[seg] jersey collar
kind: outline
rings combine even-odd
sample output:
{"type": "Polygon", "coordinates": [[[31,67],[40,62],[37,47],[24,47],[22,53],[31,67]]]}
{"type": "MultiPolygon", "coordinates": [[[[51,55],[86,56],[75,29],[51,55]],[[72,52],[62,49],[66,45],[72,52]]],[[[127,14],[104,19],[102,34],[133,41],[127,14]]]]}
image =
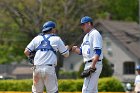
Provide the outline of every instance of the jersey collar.
{"type": "Polygon", "coordinates": [[[90,33],[94,30],[96,29],[94,28],[90,30],[91,31],[87,33],[88,35],[88,37],[90,33]]]}

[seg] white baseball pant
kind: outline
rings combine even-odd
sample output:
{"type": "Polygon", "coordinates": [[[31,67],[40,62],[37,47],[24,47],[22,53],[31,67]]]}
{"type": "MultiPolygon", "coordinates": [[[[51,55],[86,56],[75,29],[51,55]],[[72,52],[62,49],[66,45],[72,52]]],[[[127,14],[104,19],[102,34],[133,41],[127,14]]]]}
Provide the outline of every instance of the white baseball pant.
{"type": "MultiPolygon", "coordinates": [[[[83,88],[82,89],[82,93],[98,93],[98,81],[100,74],[102,70],[102,61],[98,61],[96,64],[96,71],[90,75],[90,76],[85,78],[84,81],[83,88]]],[[[84,70],[85,69],[90,68],[92,63],[91,61],[90,63],[86,63],[85,66],[84,70]]]]}
{"type": "Polygon", "coordinates": [[[58,91],[58,86],[57,77],[55,71],[55,66],[49,66],[45,65],[43,66],[35,66],[35,68],[33,72],[33,79],[32,92],[35,93],[43,93],[44,88],[44,84],[45,85],[47,93],[57,93],[58,91]]]}

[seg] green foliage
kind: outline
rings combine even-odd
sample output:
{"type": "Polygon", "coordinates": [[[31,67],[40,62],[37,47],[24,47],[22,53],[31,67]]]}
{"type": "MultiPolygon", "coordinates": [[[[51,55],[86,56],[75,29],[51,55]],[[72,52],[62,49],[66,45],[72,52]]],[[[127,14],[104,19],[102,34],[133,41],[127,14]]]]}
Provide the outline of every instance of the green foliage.
{"type": "Polygon", "coordinates": [[[82,80],[59,80],[59,91],[72,92],[77,91],[81,91],[82,87],[82,82],[83,84],[82,80]]]}
{"type": "MultiPolygon", "coordinates": [[[[31,91],[32,81],[33,80],[0,80],[0,91],[31,91]]],[[[98,90],[101,92],[123,92],[124,90],[122,85],[120,81],[115,78],[111,78],[111,77],[109,78],[103,78],[99,79],[98,90]]],[[[83,80],[81,79],[73,80],[75,79],[60,79],[62,80],[58,80],[58,85],[59,85],[58,87],[60,92],[72,92],[76,91],[74,92],[79,91],[79,93],[82,89],[83,84],[83,80]]]]}
{"type": "Polygon", "coordinates": [[[106,12],[108,12],[111,16],[111,18],[117,20],[132,21],[138,21],[138,0],[102,0],[104,3],[103,7],[102,5],[102,10],[101,10],[103,14],[106,12]]]}
{"type": "Polygon", "coordinates": [[[86,15],[93,17],[93,19],[101,18],[105,19],[107,16],[111,16],[111,18],[117,20],[134,21],[138,21],[138,0],[58,0],[27,0],[1,0],[0,7],[0,49],[4,50],[0,52],[1,55],[2,53],[2,56],[0,60],[0,64],[9,63],[13,62],[14,61],[20,61],[25,58],[24,54],[23,53],[24,49],[26,46],[30,41],[32,39],[40,32],[42,26],[45,21],[52,20],[56,22],[57,24],[57,29],[59,30],[59,34],[65,42],[67,44],[71,44],[82,32],[79,26],[80,18],[86,15]]]}
{"type": "Polygon", "coordinates": [[[30,80],[0,80],[0,86],[1,84],[0,89],[0,91],[31,91],[31,89],[32,81],[30,80]]]}
{"type": "Polygon", "coordinates": [[[80,67],[78,73],[78,78],[81,78],[80,74],[81,74],[84,69],[84,62],[83,62],[80,67]]]}
{"type": "Polygon", "coordinates": [[[44,22],[51,20],[55,21],[57,24],[57,29],[59,30],[59,34],[65,42],[67,44],[71,44],[82,32],[79,26],[80,20],[80,18],[86,14],[95,17],[96,12],[98,7],[100,6],[100,2],[97,0],[90,0],[86,1],[80,0],[46,0],[12,0],[8,1],[4,0],[1,0],[0,7],[0,15],[1,19],[0,20],[0,45],[4,46],[7,50],[3,52],[0,51],[3,55],[3,56],[0,61],[0,64],[8,63],[9,62],[10,63],[14,61],[20,61],[25,58],[24,54],[23,53],[24,49],[26,46],[40,31],[44,22]],[[94,3],[99,3],[95,5],[97,6],[91,5],[94,3]],[[87,12],[89,11],[94,11],[92,12],[87,12]],[[9,51],[9,47],[10,45],[10,49],[9,51]]]}
{"type": "Polygon", "coordinates": [[[98,89],[98,90],[104,92],[109,92],[107,91],[112,92],[124,92],[124,88],[122,84],[118,79],[114,78],[102,78],[99,80],[98,89]]]}
{"type": "Polygon", "coordinates": [[[3,51],[0,51],[1,58],[0,60],[0,64],[10,63],[14,61],[20,62],[24,57],[23,52],[25,48],[25,42],[28,42],[24,40],[26,40],[26,36],[23,35],[25,34],[20,35],[20,34],[17,33],[19,32],[16,32],[13,34],[9,32],[8,34],[8,31],[6,36],[2,36],[4,37],[1,42],[0,49],[1,50],[3,51]],[[17,38],[14,38],[15,37],[17,38]]]}
{"type": "Polygon", "coordinates": [[[103,60],[103,66],[102,71],[100,77],[108,77],[112,76],[113,72],[113,70],[111,66],[111,63],[110,65],[108,61],[105,57],[103,60]]]}
{"type": "MultiPolygon", "coordinates": [[[[58,1],[54,0],[49,1],[43,0],[39,1],[39,0],[34,1],[34,0],[27,1],[25,0],[15,0],[9,1],[1,0],[1,2],[0,7],[1,11],[0,18],[1,16],[0,23],[0,35],[1,33],[0,40],[0,44],[5,45],[6,45],[8,49],[9,45],[8,44],[12,47],[15,53],[21,55],[21,57],[10,54],[11,55],[15,57],[15,60],[19,60],[22,56],[24,58],[22,53],[21,52],[27,43],[28,42],[35,36],[39,33],[43,23],[48,20],[52,20],[56,22],[57,24],[57,28],[59,29],[59,33],[67,44],[71,43],[74,39],[74,37],[77,37],[81,32],[78,26],[81,17],[86,14],[86,15],[93,16],[93,18],[95,18],[99,17],[104,18],[110,13],[113,19],[132,21],[130,20],[138,21],[138,1],[136,0],[108,0],[90,0],[86,1],[80,0],[72,1],[62,0],[58,1]],[[20,44],[19,50],[18,52],[16,46],[19,46],[20,44]],[[15,42],[15,40],[19,40],[22,42],[15,42]],[[22,39],[28,39],[26,40],[21,41],[23,40],[22,39]],[[10,41],[8,41],[9,39],[10,37],[10,41]],[[55,7],[50,7],[53,6],[55,7]],[[12,44],[10,43],[13,42],[12,44]]],[[[0,59],[0,63],[4,63],[7,61],[4,61],[9,56],[4,56],[6,57],[1,59],[3,60],[2,62],[0,59]]],[[[14,61],[9,59],[8,59],[8,61],[14,61]]],[[[10,53],[7,50],[6,53],[10,53]]]]}

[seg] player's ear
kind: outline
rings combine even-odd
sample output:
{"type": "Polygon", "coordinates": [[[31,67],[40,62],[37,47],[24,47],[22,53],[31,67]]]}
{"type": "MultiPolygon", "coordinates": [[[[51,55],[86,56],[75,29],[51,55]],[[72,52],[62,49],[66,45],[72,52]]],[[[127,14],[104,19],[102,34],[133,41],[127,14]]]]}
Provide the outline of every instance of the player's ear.
{"type": "Polygon", "coordinates": [[[53,30],[51,32],[55,34],[55,29],[51,29],[53,30]]]}

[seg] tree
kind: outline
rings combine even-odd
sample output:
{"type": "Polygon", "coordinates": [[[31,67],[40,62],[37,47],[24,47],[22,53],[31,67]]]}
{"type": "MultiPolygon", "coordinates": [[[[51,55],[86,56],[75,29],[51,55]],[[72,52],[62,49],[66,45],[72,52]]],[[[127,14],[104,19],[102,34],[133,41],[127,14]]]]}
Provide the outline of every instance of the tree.
{"type": "MultiPolygon", "coordinates": [[[[11,0],[9,1],[1,0],[0,7],[1,12],[2,12],[1,16],[3,16],[3,19],[0,20],[2,25],[1,34],[3,36],[5,32],[6,35],[7,33],[7,37],[2,37],[1,38],[1,44],[2,46],[5,45],[8,49],[9,45],[8,45],[9,43],[11,48],[13,49],[11,54],[15,60],[15,61],[18,61],[22,59],[23,58],[25,58],[23,54],[23,51],[27,43],[39,33],[40,33],[43,23],[48,20],[52,20],[56,22],[57,23],[57,27],[59,30],[59,34],[65,42],[67,44],[71,44],[75,39],[78,35],[82,33],[79,28],[79,22],[80,18],[86,14],[90,16],[94,16],[96,14],[93,12],[87,12],[89,11],[93,11],[97,9],[100,5],[98,0],[90,0],[86,1],[80,0],[48,0],[50,1],[42,0],[11,0]],[[17,60],[17,54],[21,55],[21,57],[17,60]],[[21,45],[21,39],[23,39],[23,43],[21,45]],[[10,40],[8,40],[6,39],[9,38],[14,38],[10,40]],[[17,51],[15,54],[13,54],[15,50],[16,51],[17,51]],[[6,43],[3,44],[2,42],[8,42],[5,44],[6,43]],[[20,48],[19,51],[16,50],[18,49],[16,48],[20,48]],[[14,42],[12,43],[10,45],[10,42],[14,42]],[[7,28],[8,25],[8,30],[7,28]],[[5,31],[6,29],[6,33],[5,31]]],[[[0,63],[7,63],[8,60],[3,61],[1,60],[0,59],[0,63]]],[[[4,51],[8,54],[9,54],[8,51],[4,51]]],[[[6,59],[9,57],[8,55],[6,59]]],[[[10,60],[8,61],[12,61],[14,60],[10,60]]]]}
{"type": "Polygon", "coordinates": [[[0,49],[3,51],[0,51],[1,57],[0,64],[10,63],[14,61],[19,62],[24,59],[25,59],[25,57],[23,53],[24,49],[29,42],[33,38],[39,33],[40,33],[41,29],[42,26],[45,21],[52,20],[56,22],[57,24],[57,29],[59,29],[59,34],[65,42],[66,44],[70,44],[77,39],[77,38],[82,32],[81,30],[80,32],[79,24],[80,18],[86,15],[90,16],[94,19],[98,18],[107,14],[111,14],[112,18],[112,19],[121,20],[131,20],[138,21],[138,1],[136,0],[0,0],[0,30],[0,49]]]}
{"type": "MultiPolygon", "coordinates": [[[[44,22],[50,20],[54,21],[57,23],[57,27],[59,30],[59,34],[65,42],[67,44],[71,44],[75,39],[78,35],[82,33],[79,29],[78,27],[79,23],[79,19],[86,14],[91,15],[95,15],[95,13],[89,12],[87,11],[91,11],[96,10],[99,4],[93,5],[91,4],[98,3],[98,0],[90,0],[86,1],[82,0],[36,0],[11,0],[9,1],[1,0],[0,7],[0,12],[2,12],[3,19],[0,20],[0,24],[2,25],[3,29],[1,29],[2,36],[3,36],[0,40],[0,45],[1,43],[0,49],[4,50],[0,52],[1,56],[2,54],[0,62],[1,64],[10,63],[14,61],[18,62],[22,62],[20,61],[26,58],[25,57],[23,53],[24,49],[31,39],[35,37],[41,30],[41,28],[44,22]],[[7,36],[8,37],[4,37],[4,31],[7,36]]],[[[58,66],[56,69],[58,74],[58,72],[61,65],[62,67],[63,58],[59,53],[58,56],[58,66]]]]}
{"type": "Polygon", "coordinates": [[[132,21],[137,21],[138,23],[138,15],[139,17],[138,12],[139,14],[138,9],[138,0],[103,0],[101,1],[105,3],[102,5],[100,13],[98,13],[98,16],[104,15],[104,16],[106,15],[107,17],[108,14],[111,15],[111,18],[117,20],[132,21]]]}

